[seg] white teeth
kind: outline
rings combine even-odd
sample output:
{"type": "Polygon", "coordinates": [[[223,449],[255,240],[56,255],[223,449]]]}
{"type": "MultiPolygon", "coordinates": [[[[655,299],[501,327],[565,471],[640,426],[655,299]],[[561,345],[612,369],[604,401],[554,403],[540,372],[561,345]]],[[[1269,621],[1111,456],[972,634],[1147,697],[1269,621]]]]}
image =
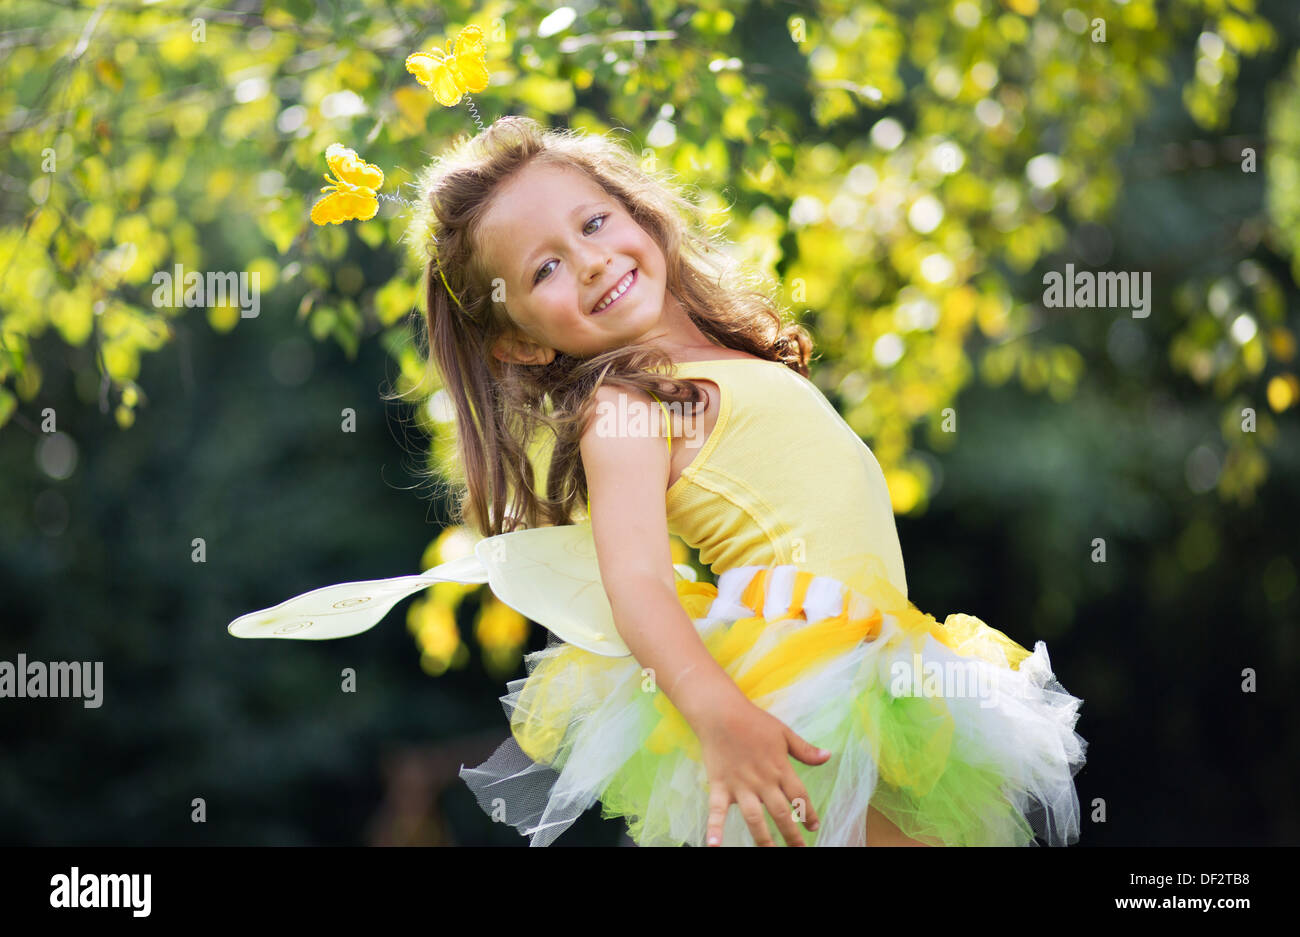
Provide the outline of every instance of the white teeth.
{"type": "Polygon", "coordinates": [[[597,312],[606,307],[625,292],[630,287],[633,277],[633,273],[629,272],[610,295],[599,304],[593,311],[597,312]]]}

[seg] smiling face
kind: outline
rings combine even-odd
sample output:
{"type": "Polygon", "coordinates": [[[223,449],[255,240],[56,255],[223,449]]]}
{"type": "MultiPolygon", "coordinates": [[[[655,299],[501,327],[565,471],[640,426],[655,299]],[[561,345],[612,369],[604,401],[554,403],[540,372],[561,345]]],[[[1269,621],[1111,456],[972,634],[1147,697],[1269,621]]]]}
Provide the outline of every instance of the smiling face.
{"type": "Polygon", "coordinates": [[[629,215],[620,201],[579,170],[533,161],[496,191],[477,233],[489,277],[505,281],[505,309],[516,330],[499,344],[494,353],[502,360],[526,364],[548,364],[558,352],[582,359],[635,342],[649,341],[672,331],[665,315],[665,298],[669,300],[669,317],[681,311],[667,290],[666,261],[658,243],[629,215]]]}

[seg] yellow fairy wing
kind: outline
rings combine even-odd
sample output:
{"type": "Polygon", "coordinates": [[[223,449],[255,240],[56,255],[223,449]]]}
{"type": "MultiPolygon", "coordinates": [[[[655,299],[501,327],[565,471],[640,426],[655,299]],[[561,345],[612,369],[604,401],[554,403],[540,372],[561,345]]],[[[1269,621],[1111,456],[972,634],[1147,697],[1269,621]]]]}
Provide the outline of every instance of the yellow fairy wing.
{"type": "Polygon", "coordinates": [[[485,59],[486,53],[486,41],[479,26],[468,26],[457,36],[454,55],[455,67],[464,91],[473,92],[484,90],[488,86],[489,74],[485,59]]]}
{"type": "Polygon", "coordinates": [[[444,106],[453,106],[458,103],[464,91],[458,82],[447,58],[441,50],[433,50],[427,53],[416,53],[406,57],[406,69],[416,77],[417,81],[434,93],[436,99],[444,106]]]}
{"type": "Polygon", "coordinates": [[[458,53],[466,53],[480,55],[484,55],[486,50],[486,42],[481,26],[471,24],[463,28],[457,36],[455,46],[458,53]]]}
{"type": "Polygon", "coordinates": [[[436,49],[429,52],[420,52],[409,55],[405,61],[405,67],[417,80],[421,84],[431,88],[435,80],[438,69],[443,68],[442,53],[436,49]]]}
{"type": "Polygon", "coordinates": [[[341,223],[348,220],[368,220],[374,217],[378,210],[378,200],[372,195],[367,195],[362,191],[339,190],[331,193],[313,206],[311,213],[311,221],[318,225],[330,223],[341,223]]]}
{"type": "Polygon", "coordinates": [[[301,640],[324,640],[351,636],[368,630],[384,618],[396,603],[407,596],[440,583],[486,583],[487,575],[479,560],[472,554],[435,567],[419,575],[394,577],[386,579],[339,583],[303,593],[276,606],[243,615],[228,624],[228,633],[238,638],[287,638],[301,640]]]}
{"type": "Polygon", "coordinates": [[[327,163],[338,178],[352,185],[373,189],[377,189],[383,185],[384,175],[381,169],[359,158],[354,150],[335,143],[328,147],[326,153],[327,163]]]}
{"type": "Polygon", "coordinates": [[[475,553],[487,571],[489,584],[496,597],[521,614],[541,624],[564,641],[600,656],[621,657],[631,654],[615,626],[612,609],[601,581],[591,525],[585,523],[527,529],[485,538],[476,544],[475,553]]]}
{"type": "Polygon", "coordinates": [[[455,70],[458,75],[459,81],[464,91],[469,92],[476,92],[484,90],[489,84],[489,72],[482,53],[465,53],[458,51],[455,63],[455,70]]]}
{"type": "MultiPolygon", "coordinates": [[[[615,627],[612,609],[602,583],[591,527],[585,524],[527,529],[485,538],[477,543],[472,554],[436,566],[418,575],[337,584],[308,592],[275,606],[241,616],[227,627],[232,635],[245,638],[290,637],[297,639],[327,639],[357,634],[374,626],[401,598],[439,582],[488,584],[497,599],[524,616],[538,622],[575,649],[612,659],[631,655],[615,627]]],[[[677,593],[690,614],[703,616],[717,591],[712,584],[689,581],[690,568],[678,565],[677,593]]],[[[599,665],[585,659],[580,662],[589,671],[599,665]]]]}

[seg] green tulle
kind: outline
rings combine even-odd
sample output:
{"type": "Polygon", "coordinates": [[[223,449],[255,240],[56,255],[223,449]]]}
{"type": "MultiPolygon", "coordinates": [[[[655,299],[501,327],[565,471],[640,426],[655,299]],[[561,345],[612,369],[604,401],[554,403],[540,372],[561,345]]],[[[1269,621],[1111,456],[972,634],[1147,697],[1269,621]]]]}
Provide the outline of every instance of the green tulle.
{"type": "Polygon", "coordinates": [[[870,803],[907,836],[924,842],[949,846],[1026,845],[1033,839],[1032,827],[1002,791],[1004,779],[995,771],[952,757],[954,723],[944,698],[933,696],[894,696],[879,682],[866,689],[854,702],[854,711],[879,768],[879,782],[870,803]]]}
{"type": "MultiPolygon", "coordinates": [[[[1034,840],[1031,826],[1002,791],[1004,780],[997,772],[952,757],[953,720],[942,697],[892,696],[886,686],[876,683],[862,691],[849,706],[832,700],[809,720],[813,729],[802,734],[810,743],[837,752],[851,745],[869,747],[880,772],[870,803],[907,836],[929,844],[954,846],[1025,845],[1034,840]]],[[[604,818],[624,818],[630,837],[640,845],[683,845],[670,831],[670,820],[681,806],[666,801],[668,782],[687,755],[680,748],[661,755],[642,746],[628,759],[599,796],[604,818]]],[[[808,765],[791,760],[815,807],[828,804],[835,771],[832,764],[808,765]]],[[[637,730],[642,740],[649,736],[660,716],[649,693],[642,697],[642,717],[637,730]]],[[[775,843],[784,842],[784,837],[765,809],[764,817],[775,843]]],[[[819,833],[799,828],[807,845],[816,845],[819,833]]]]}
{"type": "MultiPolygon", "coordinates": [[[[653,752],[642,745],[623,765],[600,795],[603,817],[607,819],[621,817],[625,819],[630,837],[640,845],[683,845],[671,836],[664,813],[650,810],[657,779],[668,775],[684,755],[679,749],[665,755],[653,752]]],[[[647,738],[661,717],[653,702],[654,695],[663,692],[657,690],[655,694],[643,694],[638,705],[641,711],[637,731],[642,740],[647,738]]]]}

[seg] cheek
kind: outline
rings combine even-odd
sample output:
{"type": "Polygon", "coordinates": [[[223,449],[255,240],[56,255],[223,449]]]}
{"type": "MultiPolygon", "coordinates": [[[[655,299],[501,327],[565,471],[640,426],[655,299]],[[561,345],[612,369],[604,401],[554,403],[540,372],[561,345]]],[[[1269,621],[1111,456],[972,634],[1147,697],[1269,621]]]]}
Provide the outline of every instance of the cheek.
{"type": "Polygon", "coordinates": [[[663,253],[659,247],[658,243],[645,234],[643,245],[642,252],[646,259],[655,266],[656,270],[661,272],[665,270],[665,263],[663,253]]]}
{"type": "Polygon", "coordinates": [[[578,296],[573,289],[565,287],[554,288],[546,298],[544,314],[546,322],[556,324],[566,322],[573,318],[575,309],[578,304],[578,296]]]}

